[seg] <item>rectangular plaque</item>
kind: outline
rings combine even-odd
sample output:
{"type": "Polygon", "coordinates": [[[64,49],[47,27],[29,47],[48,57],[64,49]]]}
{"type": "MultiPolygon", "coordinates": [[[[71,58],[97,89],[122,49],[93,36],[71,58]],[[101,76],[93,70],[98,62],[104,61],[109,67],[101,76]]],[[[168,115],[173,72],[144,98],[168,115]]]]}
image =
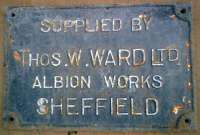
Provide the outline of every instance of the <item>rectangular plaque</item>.
{"type": "Polygon", "coordinates": [[[6,18],[8,31],[5,44],[6,77],[6,85],[3,120],[5,126],[13,126],[18,128],[33,127],[37,128],[43,126],[47,127],[82,128],[93,128],[99,130],[146,130],[169,129],[192,129],[195,127],[194,120],[194,107],[190,35],[191,29],[191,8],[190,4],[173,5],[150,5],[131,6],[60,8],[24,7],[8,8],[6,18]]]}

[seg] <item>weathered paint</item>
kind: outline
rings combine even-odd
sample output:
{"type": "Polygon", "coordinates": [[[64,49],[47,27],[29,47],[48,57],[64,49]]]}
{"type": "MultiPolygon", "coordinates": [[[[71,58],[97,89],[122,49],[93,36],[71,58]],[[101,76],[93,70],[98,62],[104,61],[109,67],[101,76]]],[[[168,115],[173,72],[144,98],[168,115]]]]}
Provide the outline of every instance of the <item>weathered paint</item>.
{"type": "MultiPolygon", "coordinates": [[[[16,127],[21,127],[46,125],[50,125],[54,127],[83,127],[94,128],[98,130],[137,130],[135,129],[150,130],[178,128],[179,124],[179,119],[190,112],[193,112],[193,91],[188,89],[192,86],[191,68],[187,66],[191,64],[191,49],[184,45],[190,42],[191,9],[189,5],[167,5],[163,6],[159,5],[125,6],[123,7],[95,7],[73,8],[32,8],[28,7],[16,8],[9,8],[7,12],[7,22],[9,25],[9,34],[11,35],[13,42],[7,50],[6,56],[7,74],[7,88],[5,102],[4,121],[6,126],[16,118],[16,127]],[[132,48],[144,48],[147,52],[147,59],[151,58],[150,53],[152,49],[160,48],[161,49],[172,49],[177,48],[180,52],[180,60],[177,64],[166,63],[162,66],[152,66],[152,62],[148,61],[141,67],[129,67],[125,65],[118,67],[89,67],[85,66],[88,56],[84,55],[83,63],[78,70],[72,66],[68,68],[64,64],[60,67],[28,67],[28,65],[23,66],[23,52],[27,50],[34,54],[39,53],[49,53],[60,52],[62,55],[67,56],[63,50],[72,48],[81,49],[86,52],[89,49],[96,49],[100,48],[111,49],[123,48],[127,49],[132,48]],[[145,109],[144,98],[158,98],[159,102],[159,113],[155,116],[148,116],[144,115],[140,116],[109,116],[110,105],[106,105],[106,111],[99,116],[91,113],[85,116],[64,116],[57,114],[52,115],[49,113],[45,116],[41,116],[37,114],[37,100],[40,98],[47,98],[49,103],[51,98],[59,99],[63,97],[90,98],[107,98],[109,101],[111,97],[128,97],[128,101],[132,97],[139,102],[140,109],[145,109]],[[48,18],[61,20],[69,17],[76,18],[102,18],[102,16],[109,18],[120,18],[125,24],[123,30],[108,35],[106,32],[86,33],[83,31],[70,34],[62,31],[57,33],[53,32],[44,33],[40,31],[40,22],[44,19],[48,18]],[[78,72],[82,75],[92,75],[96,83],[89,89],[66,89],[62,88],[58,90],[54,89],[33,89],[32,86],[34,76],[41,75],[47,76],[47,78],[51,78],[56,75],[72,75],[78,72]],[[109,90],[103,84],[101,76],[108,75],[153,75],[158,74],[164,77],[163,87],[157,90],[155,88],[145,89],[140,88],[136,89],[130,89],[120,90],[116,88],[109,90]],[[130,27],[130,19],[138,16],[143,19],[145,15],[153,18],[151,24],[151,29],[138,32],[131,32],[130,27]],[[183,8],[187,12],[182,12],[183,8]],[[183,98],[188,100],[183,102],[183,98]]],[[[195,126],[193,121],[187,129],[193,129],[195,126]]],[[[77,106],[81,104],[79,100],[77,106]]]]}
{"type": "MultiPolygon", "coordinates": [[[[199,27],[200,21],[199,11],[200,1],[194,0],[166,0],[168,1],[162,0],[133,0],[129,1],[119,0],[114,1],[112,0],[105,0],[107,1],[101,0],[89,0],[81,1],[83,0],[75,1],[69,1],[61,0],[57,1],[37,0],[19,0],[15,1],[9,0],[3,0],[1,1],[0,2],[1,7],[0,16],[0,22],[1,20],[0,27],[1,34],[0,39],[1,45],[3,44],[3,35],[6,30],[5,20],[4,17],[5,11],[5,7],[12,6],[59,6],[57,7],[88,5],[97,5],[101,4],[105,5],[112,4],[129,5],[136,4],[149,3],[166,4],[177,3],[192,2],[193,8],[192,12],[193,14],[192,40],[192,47],[193,51],[192,55],[193,59],[193,77],[195,82],[199,81],[199,75],[198,71],[199,67],[199,57],[200,53],[197,52],[200,50],[198,44],[200,41],[199,27]]],[[[66,135],[68,131],[73,130],[72,128],[62,130],[57,128],[53,128],[46,130],[45,126],[40,126],[38,130],[9,130],[2,127],[2,122],[0,119],[1,123],[0,134],[4,135],[8,135],[12,134],[17,135],[41,135],[39,134],[48,135],[53,135],[57,134],[62,135],[66,135]]],[[[82,130],[78,129],[78,135],[103,135],[101,134],[110,135],[128,135],[132,134],[137,135],[142,135],[145,133],[141,132],[137,132],[133,131],[129,132],[128,131],[122,132],[109,132],[95,131],[91,129],[86,129],[82,130]]],[[[3,47],[1,46],[1,56],[0,54],[1,62],[0,83],[1,83],[0,87],[1,97],[3,97],[3,95],[5,88],[5,81],[4,77],[5,73],[5,67],[3,63],[3,47]]],[[[180,134],[183,135],[199,135],[199,123],[198,126],[198,130],[194,132],[175,132],[172,130],[169,132],[161,133],[163,132],[145,132],[146,135],[161,135],[159,134],[176,135],[180,134]]],[[[184,118],[179,122],[184,123],[180,125],[183,127],[187,126],[187,123],[185,126],[184,122],[184,118]]],[[[198,91],[199,87],[198,83],[196,83],[195,87],[198,91]]],[[[198,99],[199,92],[197,91],[196,95],[194,96],[198,99]]],[[[195,106],[199,107],[200,103],[196,102],[195,106]]],[[[2,116],[3,109],[0,110],[0,115],[2,116]]],[[[197,117],[196,121],[200,121],[200,117],[197,117]]],[[[1,109],[3,104],[1,99],[1,105],[0,103],[1,109]]],[[[195,113],[199,115],[200,113],[199,113],[195,113]]],[[[196,111],[198,111],[198,107],[196,111]]]]}

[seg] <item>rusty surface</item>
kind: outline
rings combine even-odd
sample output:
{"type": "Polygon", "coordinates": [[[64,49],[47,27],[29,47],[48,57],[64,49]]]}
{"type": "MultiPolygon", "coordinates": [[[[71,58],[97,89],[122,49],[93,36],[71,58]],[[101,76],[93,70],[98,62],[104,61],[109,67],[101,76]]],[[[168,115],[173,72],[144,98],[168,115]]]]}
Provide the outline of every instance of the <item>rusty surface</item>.
{"type": "MultiPolygon", "coordinates": [[[[1,46],[0,51],[1,51],[0,56],[0,90],[1,97],[3,97],[3,93],[5,86],[5,81],[4,77],[5,73],[5,65],[3,61],[3,35],[5,30],[6,32],[6,26],[4,22],[5,8],[5,7],[10,6],[44,6],[59,6],[90,5],[101,4],[105,5],[112,4],[120,4],[127,5],[131,4],[152,3],[160,3],[162,4],[180,2],[178,3],[185,2],[190,2],[190,0],[175,0],[177,1],[171,0],[166,1],[162,0],[134,0],[132,1],[128,0],[124,1],[116,0],[109,0],[105,1],[97,0],[75,1],[64,1],[66,0],[57,1],[51,0],[53,1],[39,0],[18,0],[14,1],[10,0],[2,0],[4,1],[0,1],[1,10],[0,15],[0,32],[1,30],[0,42],[1,46]]],[[[199,11],[200,1],[196,0],[191,0],[193,4],[193,16],[192,41],[193,59],[193,63],[192,65],[194,70],[193,72],[195,84],[194,88],[195,87],[198,91],[199,87],[198,82],[200,81],[200,77],[198,71],[200,68],[200,58],[200,53],[197,52],[200,51],[200,46],[197,45],[200,41],[200,33],[199,35],[200,27],[200,18],[199,11]]],[[[122,135],[120,134],[129,135],[134,134],[139,135],[145,133],[139,132],[100,132],[88,130],[82,130],[77,132],[77,133],[72,131],[71,133],[66,130],[55,130],[57,129],[48,130],[42,129],[44,130],[30,130],[32,131],[25,130],[27,131],[10,130],[3,128],[1,120],[1,124],[0,133],[2,135],[7,135],[11,134],[16,135],[41,135],[39,134],[46,135],[53,135],[58,134],[62,135],[71,134],[94,135],[92,134],[99,135],[105,134],[112,135],[122,135]]],[[[194,135],[193,134],[199,135],[200,134],[199,129],[199,123],[198,125],[198,130],[193,132],[180,132],[182,133],[172,131],[167,133],[153,132],[146,132],[145,134],[149,135],[168,134],[194,135]]],[[[180,121],[182,121],[182,127],[187,126],[187,122],[188,124],[189,122],[186,118],[180,121]]],[[[0,114],[2,116],[3,109],[2,104],[3,106],[3,101],[2,99],[0,106],[1,109],[0,114]]],[[[198,116],[197,122],[199,122],[200,120],[200,115],[198,107],[197,109],[197,113],[199,117],[198,116]]],[[[197,101],[198,101],[198,96],[200,96],[200,95],[199,91],[195,96],[197,101]]],[[[200,103],[196,102],[196,106],[200,107],[200,103]]],[[[173,15],[172,18],[174,19],[173,15]]]]}
{"type": "MultiPolygon", "coordinates": [[[[94,7],[60,8],[21,7],[8,9],[6,18],[9,25],[9,34],[12,35],[14,41],[9,48],[5,46],[7,52],[5,56],[7,68],[7,85],[5,103],[4,118],[5,126],[10,119],[9,113],[16,113],[16,117],[12,116],[13,119],[17,119],[20,123],[16,126],[23,127],[33,126],[37,128],[42,125],[54,127],[79,128],[93,128],[99,130],[164,130],[174,128],[179,129],[179,119],[184,116],[184,112],[190,112],[193,117],[193,96],[191,74],[193,70],[188,70],[186,64],[190,64],[191,54],[188,47],[182,45],[190,41],[191,5],[187,4],[166,5],[164,6],[147,4],[139,6],[124,6],[94,7]],[[115,33],[109,32],[110,33],[100,32],[88,33],[80,29],[76,34],[70,31],[71,35],[62,31],[66,28],[61,29],[56,35],[51,31],[47,33],[41,32],[38,26],[43,19],[54,18],[64,21],[68,16],[79,17],[81,13],[81,18],[99,18],[103,16],[106,18],[120,18],[123,23],[121,30],[115,33]],[[140,61],[133,65],[138,67],[136,71],[131,65],[123,64],[120,66],[115,66],[111,65],[105,66],[92,64],[90,61],[89,52],[90,49],[95,50],[101,48],[107,50],[112,49],[112,53],[118,62],[117,50],[121,48],[131,51],[137,47],[145,50],[145,61],[140,61]],[[77,75],[86,76],[90,75],[92,79],[90,88],[83,88],[78,87],[74,89],[70,86],[52,89],[38,88],[32,88],[32,81],[35,76],[43,77],[47,77],[47,85],[55,84],[49,79],[59,75],[61,77],[77,75]],[[35,53],[48,54],[48,58],[57,51],[61,56],[61,62],[56,68],[50,64],[49,66],[30,66],[24,63],[24,50],[27,54],[26,48],[29,48],[29,53],[34,57],[35,53]],[[148,85],[145,84],[143,79],[139,79],[138,87],[132,85],[127,87],[126,83],[122,83],[122,87],[118,85],[112,88],[107,86],[103,80],[103,76],[128,76],[133,75],[139,78],[147,78],[148,85]],[[92,109],[84,115],[80,113],[82,101],[80,100],[87,97],[97,99],[103,98],[107,100],[103,104],[105,108],[99,112],[99,116],[95,115],[95,104],[90,104],[92,109]],[[54,98],[56,104],[62,103],[64,107],[61,108],[65,111],[67,105],[64,99],[76,97],[76,102],[73,104],[79,103],[74,108],[80,115],[72,115],[65,112],[61,114],[59,109],[55,109],[55,114],[52,114],[50,98],[54,98]],[[169,53],[167,57],[165,53],[162,59],[165,59],[163,66],[155,66],[151,65],[151,55],[155,55],[156,58],[154,63],[160,64],[160,57],[155,54],[151,54],[151,48],[165,49],[166,53],[171,52],[171,49],[177,49],[179,54],[169,53]],[[128,113],[121,117],[118,113],[113,115],[110,111],[112,108],[109,100],[112,99],[115,105],[116,99],[124,97],[127,101],[123,112],[128,113]],[[138,17],[141,21],[148,20],[151,22],[149,26],[144,28],[139,32],[130,32],[130,18],[138,17]],[[81,49],[82,53],[80,63],[71,65],[69,61],[66,68],[66,51],[81,49]],[[148,78],[156,75],[162,76],[163,84],[160,88],[153,87],[157,84],[153,80],[148,78]],[[170,111],[174,104],[183,102],[182,97],[191,101],[190,103],[177,106],[173,111],[175,115],[172,115],[170,111]],[[41,114],[36,111],[39,107],[38,102],[45,102],[46,106],[41,110],[43,114],[41,114]],[[168,61],[168,56],[173,58],[178,56],[178,61],[168,61]],[[144,103],[147,98],[151,98],[151,102],[147,105],[144,103]],[[172,14],[177,16],[176,20],[170,19],[172,14]],[[130,99],[135,101],[134,105],[130,104],[130,99]],[[140,111],[140,116],[133,114],[140,111]],[[90,14],[97,11],[100,14],[90,14]],[[174,81],[174,77],[178,79],[178,82],[174,81]],[[185,80],[189,86],[185,87],[185,80]],[[145,116],[145,108],[149,109],[147,110],[145,116]],[[127,110],[133,110],[134,107],[135,112],[127,110]],[[181,13],[184,8],[186,11],[181,13]],[[62,98],[63,102],[58,100],[62,98]],[[162,38],[160,35],[166,36],[162,38]],[[154,99],[158,104],[156,105],[154,99]]],[[[193,123],[193,119],[190,118],[191,123],[188,129],[196,128],[193,123]]],[[[91,26],[95,26],[96,22],[91,21],[91,26]]],[[[120,61],[128,59],[124,56],[120,61]]],[[[133,56],[140,58],[137,53],[133,56]]],[[[44,58],[42,61],[50,61],[44,58]]],[[[51,26],[55,26],[52,21],[51,26]]],[[[15,120],[13,120],[15,126],[15,120]]],[[[42,55],[39,64],[42,58],[42,55]]]]}

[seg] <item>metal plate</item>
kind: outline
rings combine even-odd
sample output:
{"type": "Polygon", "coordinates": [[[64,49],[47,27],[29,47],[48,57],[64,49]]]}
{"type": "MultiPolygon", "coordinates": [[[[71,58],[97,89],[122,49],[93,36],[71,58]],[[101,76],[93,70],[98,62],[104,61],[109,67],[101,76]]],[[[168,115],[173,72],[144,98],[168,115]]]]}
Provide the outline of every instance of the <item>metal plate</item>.
{"type": "Polygon", "coordinates": [[[117,7],[93,7],[71,8],[44,8],[28,7],[8,8],[7,15],[8,30],[6,47],[7,85],[4,109],[4,124],[7,126],[11,124],[18,128],[43,126],[52,127],[85,128],[94,128],[100,130],[137,130],[178,129],[182,118],[188,124],[187,129],[193,129],[195,126],[193,122],[193,114],[194,108],[191,55],[190,33],[191,17],[191,8],[189,4],[183,5],[149,5],[117,7]],[[95,57],[98,51],[100,57],[95,57]]]}

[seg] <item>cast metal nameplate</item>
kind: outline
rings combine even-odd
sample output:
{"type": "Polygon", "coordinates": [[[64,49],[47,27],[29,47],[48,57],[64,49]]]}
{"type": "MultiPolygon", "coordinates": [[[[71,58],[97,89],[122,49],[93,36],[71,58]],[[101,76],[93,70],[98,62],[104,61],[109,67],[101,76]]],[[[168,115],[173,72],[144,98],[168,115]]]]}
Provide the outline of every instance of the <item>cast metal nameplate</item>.
{"type": "Polygon", "coordinates": [[[191,53],[190,35],[191,27],[191,8],[189,3],[182,5],[149,5],[114,7],[93,7],[71,8],[48,8],[24,7],[8,8],[6,18],[8,26],[7,42],[5,43],[6,53],[5,57],[7,70],[7,88],[5,93],[4,116],[4,121],[5,125],[13,124],[16,127],[35,127],[40,126],[57,127],[80,128],[92,128],[104,130],[134,130],[141,129],[145,130],[170,129],[179,129],[183,120],[186,124],[185,129],[192,129],[195,127],[193,115],[194,108],[191,53]]]}

